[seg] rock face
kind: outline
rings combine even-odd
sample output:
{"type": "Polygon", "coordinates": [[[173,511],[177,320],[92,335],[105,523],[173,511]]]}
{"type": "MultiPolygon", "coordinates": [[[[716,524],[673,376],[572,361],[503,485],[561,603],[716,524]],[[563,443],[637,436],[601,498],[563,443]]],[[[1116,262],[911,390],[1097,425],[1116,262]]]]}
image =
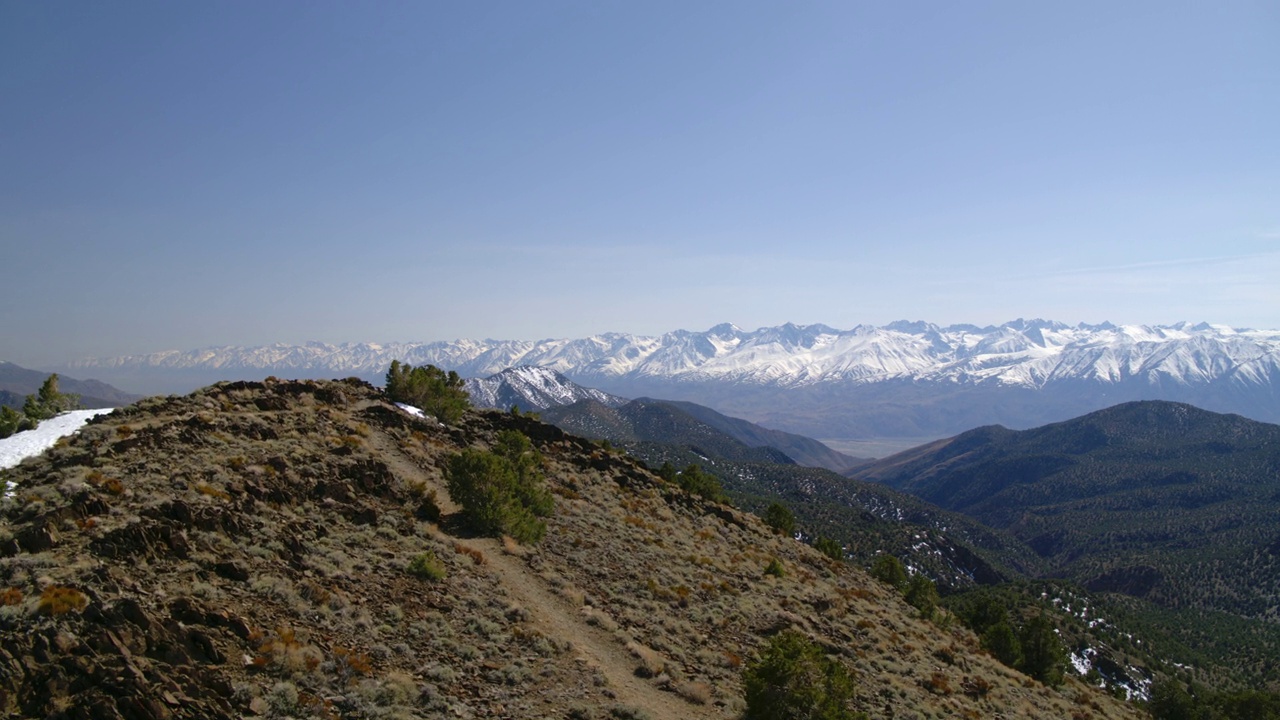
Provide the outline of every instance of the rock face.
{"type": "Polygon", "coordinates": [[[1135,710],[1072,680],[1061,690],[1041,688],[978,652],[974,636],[921,621],[897,596],[856,569],[830,560],[790,538],[775,535],[753,516],[688,495],[628,459],[529,418],[494,412],[470,412],[453,428],[409,416],[360,381],[306,382],[270,380],[262,383],[222,383],[185,397],[153,398],[89,423],[79,434],[6,474],[19,488],[0,508],[0,717],[101,718],[403,717],[735,718],[742,714],[741,668],[772,634],[791,627],[809,635],[849,667],[858,686],[857,708],[874,716],[1069,717],[1087,702],[1090,717],[1139,717],[1135,710]],[[452,454],[466,447],[490,448],[501,430],[519,430],[537,447],[556,506],[544,542],[533,548],[471,534],[448,495],[442,469],[452,454]],[[434,561],[434,581],[410,569],[434,561]],[[763,572],[776,558],[784,577],[763,572]]]}

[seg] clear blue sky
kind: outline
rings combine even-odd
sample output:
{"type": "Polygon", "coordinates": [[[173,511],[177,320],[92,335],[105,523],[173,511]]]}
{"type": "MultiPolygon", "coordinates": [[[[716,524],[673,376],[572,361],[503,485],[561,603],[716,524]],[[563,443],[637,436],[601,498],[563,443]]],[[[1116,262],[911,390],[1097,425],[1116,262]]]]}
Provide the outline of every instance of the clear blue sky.
{"type": "Polygon", "coordinates": [[[1275,2],[575,2],[54,2],[0,2],[0,358],[36,366],[80,357],[272,342],[574,337],[610,330],[653,333],[730,321],[748,329],[790,321],[847,327],[904,318],[984,324],[1031,316],[1074,322],[1163,323],[1185,320],[1280,328],[1280,5],[1275,2]]]}

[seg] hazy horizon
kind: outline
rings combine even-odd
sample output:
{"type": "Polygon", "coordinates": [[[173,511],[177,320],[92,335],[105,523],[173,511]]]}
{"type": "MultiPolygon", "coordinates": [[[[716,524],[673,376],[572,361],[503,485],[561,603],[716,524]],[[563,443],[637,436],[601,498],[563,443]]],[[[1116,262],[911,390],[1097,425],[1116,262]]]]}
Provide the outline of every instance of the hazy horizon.
{"type": "Polygon", "coordinates": [[[33,368],[77,360],[226,345],[583,337],[611,330],[646,335],[732,322],[746,330],[790,322],[846,328],[901,320],[996,325],[1024,316],[1067,322],[1165,325],[1183,321],[1280,329],[1280,91],[1280,5],[1257,1],[1178,7],[1156,2],[1039,4],[705,3],[583,4],[551,3],[203,4],[53,2],[0,4],[0,123],[0,258],[0,358],[33,368]]]}

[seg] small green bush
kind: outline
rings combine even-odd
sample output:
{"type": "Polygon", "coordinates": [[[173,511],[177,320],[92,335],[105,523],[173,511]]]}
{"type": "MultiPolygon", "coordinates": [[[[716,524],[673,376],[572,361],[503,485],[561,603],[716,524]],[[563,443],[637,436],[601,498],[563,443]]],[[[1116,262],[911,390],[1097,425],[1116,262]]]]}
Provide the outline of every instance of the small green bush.
{"type": "Polygon", "coordinates": [[[452,499],[463,507],[464,518],[477,531],[490,536],[509,535],[523,544],[537,543],[545,536],[546,525],[540,518],[550,515],[554,506],[552,494],[545,488],[541,471],[542,460],[525,435],[508,429],[499,434],[493,452],[469,448],[451,457],[446,469],[447,486],[452,499]]]}
{"type": "Polygon", "coordinates": [[[704,471],[696,464],[691,464],[675,478],[681,488],[691,493],[715,502],[727,502],[727,498],[723,492],[718,479],[713,475],[704,471]]]}
{"type": "Polygon", "coordinates": [[[781,578],[785,576],[785,571],[780,561],[776,558],[771,558],[770,562],[765,569],[765,574],[775,577],[781,578]]]}
{"type": "Polygon", "coordinates": [[[818,538],[813,547],[828,557],[834,560],[840,561],[844,561],[844,548],[840,543],[828,537],[823,536],[818,538]]]}
{"type": "Polygon", "coordinates": [[[447,576],[447,571],[443,564],[432,551],[426,551],[414,557],[410,562],[407,568],[408,572],[416,577],[434,582],[442,580],[447,576]]]}
{"type": "Polygon", "coordinates": [[[913,607],[920,611],[922,617],[932,618],[937,607],[939,596],[934,582],[918,572],[910,578],[903,592],[905,601],[913,607]]]}
{"type": "Polygon", "coordinates": [[[909,581],[904,567],[900,560],[894,556],[885,554],[877,556],[872,565],[870,572],[873,577],[897,589],[904,589],[909,581]]]}
{"type": "Polygon", "coordinates": [[[866,715],[852,711],[850,704],[855,696],[854,683],[846,668],[840,663],[826,656],[818,646],[796,631],[787,630],[773,637],[758,660],[748,665],[743,673],[747,720],[855,720],[866,715]]]}

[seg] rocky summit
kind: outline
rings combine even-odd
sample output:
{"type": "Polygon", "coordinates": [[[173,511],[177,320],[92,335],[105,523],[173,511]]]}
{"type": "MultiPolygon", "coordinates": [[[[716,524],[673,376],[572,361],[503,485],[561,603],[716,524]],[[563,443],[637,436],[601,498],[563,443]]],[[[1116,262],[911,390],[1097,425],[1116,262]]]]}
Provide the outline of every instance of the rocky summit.
{"type": "Polygon", "coordinates": [[[92,421],[80,433],[5,474],[18,488],[0,511],[0,716],[61,718],[735,718],[744,712],[742,675],[772,636],[789,629],[801,632],[849,670],[857,689],[848,715],[876,718],[1138,718],[1138,710],[1072,679],[1057,688],[1043,686],[981,653],[971,632],[921,619],[891,588],[770,529],[756,517],[685,493],[627,457],[519,414],[470,411],[452,427],[408,414],[363,381],[268,381],[221,383],[186,396],[150,398],[92,421]],[[504,430],[518,430],[531,440],[555,503],[542,541],[534,546],[472,533],[449,496],[443,470],[458,451],[493,447],[504,430]]]}

